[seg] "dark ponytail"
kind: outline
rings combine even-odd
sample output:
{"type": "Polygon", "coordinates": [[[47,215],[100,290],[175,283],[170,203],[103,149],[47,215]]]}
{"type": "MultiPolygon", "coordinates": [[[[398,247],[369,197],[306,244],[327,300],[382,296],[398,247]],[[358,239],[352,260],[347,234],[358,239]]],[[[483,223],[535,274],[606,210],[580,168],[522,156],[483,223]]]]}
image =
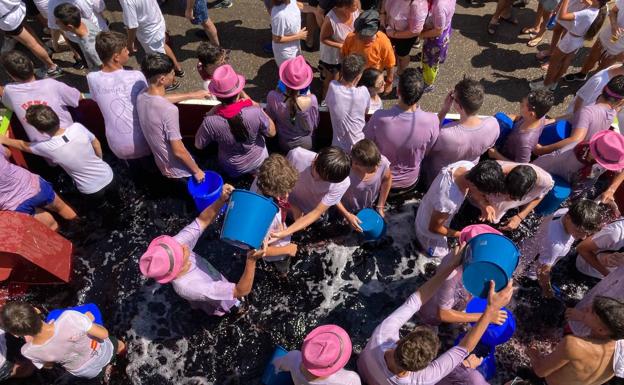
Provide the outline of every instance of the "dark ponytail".
{"type": "MultiPolygon", "coordinates": [[[[231,133],[234,137],[237,143],[246,143],[249,139],[249,133],[243,122],[242,111],[235,116],[229,119],[226,119],[231,133]]],[[[226,106],[235,103],[237,100],[238,95],[227,98],[217,98],[221,103],[222,105],[226,106]]]]}
{"type": "Polygon", "coordinates": [[[285,96],[285,100],[284,100],[289,112],[289,116],[291,121],[294,121],[297,111],[297,104],[296,106],[297,99],[299,95],[299,90],[295,90],[287,87],[286,89],[285,96]]]}
{"type": "Polygon", "coordinates": [[[585,40],[592,40],[601,29],[607,16],[608,11],[606,6],[607,0],[599,0],[600,5],[599,12],[596,18],[591,25],[585,35],[585,40]]]}

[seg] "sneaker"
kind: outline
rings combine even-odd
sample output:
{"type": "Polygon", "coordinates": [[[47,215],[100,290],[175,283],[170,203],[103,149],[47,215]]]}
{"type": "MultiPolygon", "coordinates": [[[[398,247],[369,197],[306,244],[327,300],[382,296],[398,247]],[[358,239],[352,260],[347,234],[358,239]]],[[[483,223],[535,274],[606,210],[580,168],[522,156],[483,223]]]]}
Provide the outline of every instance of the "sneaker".
{"type": "Polygon", "coordinates": [[[581,72],[576,72],[578,73],[572,73],[568,74],[563,77],[564,81],[569,82],[581,81],[585,81],[587,79],[587,75],[581,72]]]}
{"type": "Polygon", "coordinates": [[[60,76],[63,74],[63,70],[58,66],[57,66],[53,69],[40,68],[35,71],[35,75],[38,79],[51,78],[55,78],[60,76]]]}
{"type": "Polygon", "coordinates": [[[4,53],[14,49],[17,43],[15,39],[11,38],[5,36],[3,42],[2,47],[0,51],[2,53],[4,53]]]}
{"type": "Polygon", "coordinates": [[[171,85],[165,88],[166,92],[169,92],[178,89],[180,87],[180,83],[176,81],[174,81],[171,85]]]}
{"type": "Polygon", "coordinates": [[[229,8],[233,6],[233,4],[231,0],[223,0],[214,6],[213,8],[229,8]]]}
{"type": "Polygon", "coordinates": [[[185,75],[185,71],[182,69],[178,70],[174,70],[174,73],[176,77],[183,78],[185,75]]]}

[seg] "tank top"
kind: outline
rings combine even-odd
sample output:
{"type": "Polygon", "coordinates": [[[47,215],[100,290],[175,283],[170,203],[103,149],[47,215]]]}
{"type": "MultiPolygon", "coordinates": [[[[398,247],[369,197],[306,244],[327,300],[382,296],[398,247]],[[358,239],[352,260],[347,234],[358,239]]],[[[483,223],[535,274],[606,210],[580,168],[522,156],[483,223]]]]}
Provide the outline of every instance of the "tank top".
{"type": "MultiPolygon", "coordinates": [[[[329,20],[331,24],[333,32],[331,39],[337,42],[343,43],[348,34],[354,31],[353,23],[360,13],[359,10],[353,12],[350,24],[346,24],[340,21],[333,9],[326,16],[329,20]]],[[[325,63],[335,65],[340,63],[341,58],[340,49],[326,45],[321,42],[320,47],[320,60],[325,63]]]]}

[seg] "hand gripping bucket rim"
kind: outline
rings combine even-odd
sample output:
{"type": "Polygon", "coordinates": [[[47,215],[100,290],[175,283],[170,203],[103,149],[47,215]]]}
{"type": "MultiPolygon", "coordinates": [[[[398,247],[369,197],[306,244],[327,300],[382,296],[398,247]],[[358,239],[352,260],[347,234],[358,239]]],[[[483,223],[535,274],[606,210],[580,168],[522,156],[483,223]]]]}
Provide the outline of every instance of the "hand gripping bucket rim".
{"type": "Polygon", "coordinates": [[[292,378],[289,372],[281,372],[275,373],[275,368],[272,363],[274,359],[287,355],[288,351],[280,345],[277,345],[269,361],[266,366],[263,374],[261,378],[261,383],[265,385],[293,385],[292,378]]]}
{"type": "MultiPolygon", "coordinates": [[[[515,317],[511,311],[505,307],[500,310],[504,310],[507,314],[507,321],[502,325],[489,324],[485,332],[480,341],[480,342],[493,348],[493,347],[507,342],[514,334],[516,327],[515,317]]],[[[482,313],[485,309],[487,305],[487,300],[481,298],[475,297],[470,301],[469,301],[465,309],[466,313],[482,313]]],[[[471,323],[473,326],[475,323],[471,323]]]]}
{"type": "Polygon", "coordinates": [[[216,201],[220,197],[224,183],[223,179],[220,174],[210,170],[204,170],[205,178],[203,182],[197,183],[193,177],[190,177],[187,183],[187,189],[193,200],[198,211],[202,211],[216,201]],[[202,192],[203,187],[210,183],[213,191],[207,192],[202,192]]]}
{"type": "Polygon", "coordinates": [[[357,217],[362,221],[361,225],[363,232],[365,240],[375,240],[381,238],[385,234],[386,230],[386,225],[385,221],[377,211],[370,208],[364,208],[358,212],[357,217]]]}

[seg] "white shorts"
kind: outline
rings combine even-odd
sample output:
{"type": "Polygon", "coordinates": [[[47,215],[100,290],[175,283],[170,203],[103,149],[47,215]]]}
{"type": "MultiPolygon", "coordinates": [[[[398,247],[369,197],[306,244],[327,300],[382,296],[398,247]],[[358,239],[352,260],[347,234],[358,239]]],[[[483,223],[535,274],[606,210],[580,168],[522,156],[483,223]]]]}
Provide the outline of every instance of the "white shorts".
{"type": "Polygon", "coordinates": [[[571,34],[566,32],[559,42],[557,46],[563,53],[567,54],[574,53],[584,45],[584,38],[582,37],[575,36],[571,34]]]}
{"type": "Polygon", "coordinates": [[[157,40],[153,40],[149,42],[145,42],[140,40],[139,41],[144,50],[146,54],[160,53],[165,54],[165,36],[161,37],[163,38],[157,40]]]}
{"type": "Polygon", "coordinates": [[[21,3],[0,19],[0,30],[7,32],[13,31],[19,28],[23,21],[26,15],[26,7],[25,3],[21,2],[21,3]]]}

